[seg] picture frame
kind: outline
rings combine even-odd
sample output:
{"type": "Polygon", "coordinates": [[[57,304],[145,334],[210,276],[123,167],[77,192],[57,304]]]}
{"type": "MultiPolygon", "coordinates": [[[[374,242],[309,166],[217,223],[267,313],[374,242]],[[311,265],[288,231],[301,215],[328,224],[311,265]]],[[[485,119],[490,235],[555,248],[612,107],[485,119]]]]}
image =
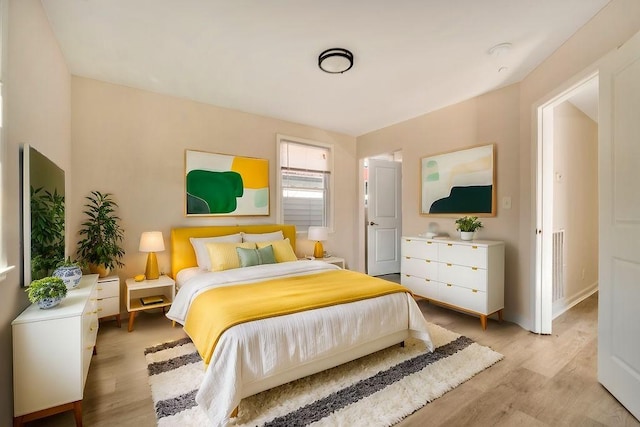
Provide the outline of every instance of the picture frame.
{"type": "Polygon", "coordinates": [[[194,150],[185,150],[185,217],[200,216],[270,216],[269,205],[270,194],[269,179],[269,167],[268,160],[264,159],[206,152],[194,150]]]}
{"type": "Polygon", "coordinates": [[[496,215],[496,185],[495,162],[495,144],[488,144],[460,150],[422,157],[420,161],[420,177],[421,181],[420,192],[420,214],[438,216],[470,215],[487,217],[496,215]]]}

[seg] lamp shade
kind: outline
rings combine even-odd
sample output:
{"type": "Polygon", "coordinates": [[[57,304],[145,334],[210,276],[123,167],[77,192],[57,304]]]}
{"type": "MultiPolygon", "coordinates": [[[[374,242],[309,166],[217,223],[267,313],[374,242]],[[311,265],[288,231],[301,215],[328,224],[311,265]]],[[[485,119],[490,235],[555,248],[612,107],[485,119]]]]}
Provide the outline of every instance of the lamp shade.
{"type": "Polygon", "coordinates": [[[158,231],[152,231],[148,232],[143,232],[140,239],[139,250],[141,252],[157,252],[165,250],[164,242],[162,232],[158,231]]]}
{"type": "Polygon", "coordinates": [[[308,238],[309,240],[318,241],[324,241],[328,239],[328,227],[310,226],[308,230],[308,238]]]}

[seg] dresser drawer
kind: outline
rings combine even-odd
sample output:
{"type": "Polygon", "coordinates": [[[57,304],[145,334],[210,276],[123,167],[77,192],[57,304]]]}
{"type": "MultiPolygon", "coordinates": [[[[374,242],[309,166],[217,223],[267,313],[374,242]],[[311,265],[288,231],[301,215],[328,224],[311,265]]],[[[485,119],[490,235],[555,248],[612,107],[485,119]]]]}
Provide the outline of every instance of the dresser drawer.
{"type": "Polygon", "coordinates": [[[99,318],[116,315],[120,313],[120,300],[118,295],[113,297],[105,298],[98,300],[98,316],[99,318]]]}
{"type": "Polygon", "coordinates": [[[423,278],[402,274],[401,277],[401,284],[409,289],[417,296],[433,299],[439,299],[439,288],[441,284],[435,281],[430,280],[423,278]]]}
{"type": "Polygon", "coordinates": [[[97,284],[98,295],[98,299],[102,299],[112,297],[118,297],[120,292],[120,281],[116,276],[114,279],[106,280],[110,278],[105,279],[101,279],[97,284]]]}
{"type": "Polygon", "coordinates": [[[438,263],[434,261],[416,258],[407,257],[403,257],[401,261],[401,273],[433,280],[437,280],[438,268],[438,263]]]}
{"type": "Polygon", "coordinates": [[[486,292],[476,291],[470,289],[447,284],[442,284],[440,291],[440,300],[452,305],[481,314],[487,314],[486,292]]]}
{"type": "Polygon", "coordinates": [[[487,271],[483,269],[475,267],[463,266],[454,264],[438,263],[438,280],[441,282],[455,285],[487,292],[487,271]]]}
{"type": "Polygon", "coordinates": [[[438,257],[438,244],[431,241],[419,240],[421,239],[402,238],[402,257],[410,256],[408,257],[436,260],[438,257]]]}
{"type": "Polygon", "coordinates": [[[483,246],[461,244],[449,243],[438,243],[438,249],[439,261],[446,263],[470,266],[487,269],[487,248],[483,246]]]}

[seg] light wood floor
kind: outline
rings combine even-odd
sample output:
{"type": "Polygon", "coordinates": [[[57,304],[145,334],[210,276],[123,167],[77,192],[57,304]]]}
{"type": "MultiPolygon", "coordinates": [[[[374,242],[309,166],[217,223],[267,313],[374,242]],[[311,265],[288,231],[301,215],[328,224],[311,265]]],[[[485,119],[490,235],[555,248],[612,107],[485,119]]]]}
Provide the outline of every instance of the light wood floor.
{"type": "MultiPolygon", "coordinates": [[[[598,383],[596,378],[597,330],[597,294],[553,321],[553,336],[541,336],[528,332],[513,324],[491,320],[486,331],[481,331],[479,319],[419,301],[419,305],[429,321],[469,337],[502,353],[506,357],[502,361],[419,410],[398,425],[402,427],[421,426],[640,426],[639,422],[598,383]]],[[[115,327],[115,321],[101,324],[98,339],[98,353],[92,361],[83,401],[83,420],[85,426],[121,426],[150,427],[156,425],[147,377],[143,349],[154,344],[184,336],[180,328],[172,328],[170,322],[159,312],[145,312],[136,317],[135,331],[127,333],[125,321],[121,330],[115,327]]],[[[70,427],[75,425],[70,412],[30,423],[29,426],[70,427]]]]}

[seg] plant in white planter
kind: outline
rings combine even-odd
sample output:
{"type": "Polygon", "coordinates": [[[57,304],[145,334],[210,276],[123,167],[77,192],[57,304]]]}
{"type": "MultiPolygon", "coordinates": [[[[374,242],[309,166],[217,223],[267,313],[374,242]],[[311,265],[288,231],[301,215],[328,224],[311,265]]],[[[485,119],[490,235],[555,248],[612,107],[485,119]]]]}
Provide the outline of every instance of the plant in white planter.
{"type": "Polygon", "coordinates": [[[72,289],[78,286],[82,277],[82,273],[81,264],[76,261],[72,261],[70,257],[66,258],[68,259],[62,261],[57,264],[57,267],[52,274],[54,277],[58,277],[62,279],[68,289],[72,289]]]}
{"type": "Polygon", "coordinates": [[[472,240],[475,231],[483,226],[482,222],[475,216],[465,216],[460,218],[455,221],[457,226],[456,229],[460,231],[462,241],[463,240],[472,240]]]}
{"type": "Polygon", "coordinates": [[[41,309],[46,309],[54,307],[59,304],[62,299],[67,295],[67,287],[62,279],[58,277],[53,277],[49,276],[33,281],[25,291],[27,292],[29,301],[33,303],[37,303],[41,309]]]}

